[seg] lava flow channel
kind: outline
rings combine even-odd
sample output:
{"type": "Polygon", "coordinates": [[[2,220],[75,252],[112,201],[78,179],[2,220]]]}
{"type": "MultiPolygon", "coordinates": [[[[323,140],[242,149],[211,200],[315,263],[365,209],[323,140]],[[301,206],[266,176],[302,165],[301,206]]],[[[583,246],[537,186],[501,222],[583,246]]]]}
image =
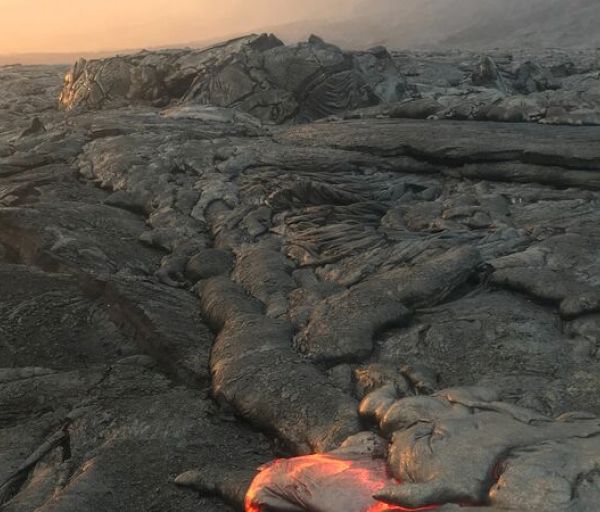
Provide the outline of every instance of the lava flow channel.
{"type": "Polygon", "coordinates": [[[389,474],[385,460],[366,457],[343,457],[328,455],[312,455],[298,458],[278,460],[263,467],[253,482],[246,496],[245,505],[245,512],[398,512],[435,510],[436,505],[415,509],[389,505],[375,500],[372,496],[387,485],[397,483],[389,474]]]}

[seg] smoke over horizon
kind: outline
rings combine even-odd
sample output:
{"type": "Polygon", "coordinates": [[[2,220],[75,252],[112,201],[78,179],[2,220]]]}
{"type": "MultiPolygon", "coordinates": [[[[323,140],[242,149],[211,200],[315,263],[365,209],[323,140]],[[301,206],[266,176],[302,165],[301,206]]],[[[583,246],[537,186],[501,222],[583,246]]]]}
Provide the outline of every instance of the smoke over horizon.
{"type": "Polygon", "coordinates": [[[4,0],[0,20],[0,54],[83,52],[100,52],[120,49],[164,46],[173,44],[208,40],[257,30],[264,27],[281,25],[312,19],[340,19],[345,11],[353,11],[359,0],[329,0],[325,6],[317,0],[305,0],[301,3],[294,0],[254,0],[250,3],[244,0],[126,0],[87,0],[83,3],[70,0],[4,0]]]}

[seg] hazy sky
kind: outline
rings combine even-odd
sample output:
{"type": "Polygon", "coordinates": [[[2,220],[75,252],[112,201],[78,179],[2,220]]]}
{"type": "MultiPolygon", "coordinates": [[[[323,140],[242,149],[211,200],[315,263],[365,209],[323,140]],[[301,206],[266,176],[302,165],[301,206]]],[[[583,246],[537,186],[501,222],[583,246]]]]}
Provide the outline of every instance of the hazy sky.
{"type": "Polygon", "coordinates": [[[329,16],[341,7],[350,8],[356,0],[0,0],[0,54],[31,52],[55,52],[92,51],[125,48],[136,48],[173,43],[204,40],[297,20],[329,16]]]}

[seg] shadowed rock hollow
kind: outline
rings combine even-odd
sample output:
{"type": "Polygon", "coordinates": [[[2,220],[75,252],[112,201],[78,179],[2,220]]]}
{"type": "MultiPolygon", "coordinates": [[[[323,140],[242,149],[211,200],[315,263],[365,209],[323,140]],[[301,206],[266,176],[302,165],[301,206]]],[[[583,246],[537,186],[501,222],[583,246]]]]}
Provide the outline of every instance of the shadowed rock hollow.
{"type": "Polygon", "coordinates": [[[579,117],[583,102],[595,116],[597,60],[593,52],[490,53],[345,52],[314,37],[298,46],[286,46],[267,35],[243,38],[210,49],[149,52],[101,61],[79,62],[68,72],[58,108],[61,69],[40,67],[0,68],[0,214],[0,508],[8,512],[241,510],[249,488],[248,511],[329,511],[318,498],[345,489],[334,476],[312,490],[313,503],[287,493],[294,465],[319,459],[370,478],[352,489],[361,508],[383,512],[421,506],[469,503],[477,510],[592,512],[599,498],[600,330],[600,145],[600,128],[579,117]],[[504,123],[509,102],[539,111],[525,123],[504,123]],[[257,469],[272,460],[293,455],[309,457],[276,463],[257,475],[257,469]],[[564,101],[564,112],[551,123],[553,102],[564,101]]]}

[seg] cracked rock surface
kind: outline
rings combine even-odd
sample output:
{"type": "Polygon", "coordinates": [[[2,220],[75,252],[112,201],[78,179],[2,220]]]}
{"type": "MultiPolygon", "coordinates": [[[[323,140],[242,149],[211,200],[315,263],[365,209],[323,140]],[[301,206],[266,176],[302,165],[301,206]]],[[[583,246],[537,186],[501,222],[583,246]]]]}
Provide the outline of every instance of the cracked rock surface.
{"type": "Polygon", "coordinates": [[[181,99],[184,104],[195,104],[237,108],[265,121],[279,123],[292,119],[309,120],[330,114],[372,105],[382,101],[396,101],[404,95],[405,80],[387,51],[345,52],[315,36],[296,46],[285,46],[273,34],[240,38],[205,50],[178,50],[147,53],[88,62],[81,60],[67,73],[60,101],[67,110],[80,107],[97,108],[129,100],[142,101],[165,105],[172,101],[181,99]]]}
{"type": "Polygon", "coordinates": [[[334,114],[345,117],[374,117],[447,119],[575,125],[600,125],[600,52],[596,49],[494,50],[483,53],[465,50],[447,51],[391,51],[379,46],[363,52],[345,52],[315,36],[295,46],[286,46],[273,35],[262,34],[244,37],[205,50],[174,50],[151,52],[92,61],[81,60],[67,73],[60,101],[64,109],[94,109],[127,104],[131,102],[158,105],[209,105],[232,108],[252,115],[266,122],[278,124],[288,121],[305,122],[334,114]]]}
{"type": "MultiPolygon", "coordinates": [[[[456,53],[345,52],[316,38],[289,48],[270,36],[251,36],[207,50],[172,50],[77,64],[69,71],[58,108],[62,69],[53,67],[0,67],[0,228],[0,509],[10,511],[213,511],[240,510],[257,468],[282,456],[351,453],[377,471],[388,470],[404,484],[369,488],[394,509],[433,503],[472,503],[484,510],[594,511],[599,498],[600,330],[600,127],[535,123],[504,123],[435,115],[428,95],[440,73],[453,81],[456,53]],[[364,449],[367,428],[380,435],[377,463],[364,449]],[[398,100],[421,101],[411,106],[428,116],[387,111],[409,105],[398,100]]],[[[491,62],[469,59],[468,77],[485,94],[493,89],[506,96],[530,86],[523,73],[506,74],[506,62],[494,53],[491,62]]],[[[535,59],[568,82],[596,67],[594,53],[558,51],[518,57],[535,59]]],[[[366,508],[379,505],[361,493],[366,508]]]]}

